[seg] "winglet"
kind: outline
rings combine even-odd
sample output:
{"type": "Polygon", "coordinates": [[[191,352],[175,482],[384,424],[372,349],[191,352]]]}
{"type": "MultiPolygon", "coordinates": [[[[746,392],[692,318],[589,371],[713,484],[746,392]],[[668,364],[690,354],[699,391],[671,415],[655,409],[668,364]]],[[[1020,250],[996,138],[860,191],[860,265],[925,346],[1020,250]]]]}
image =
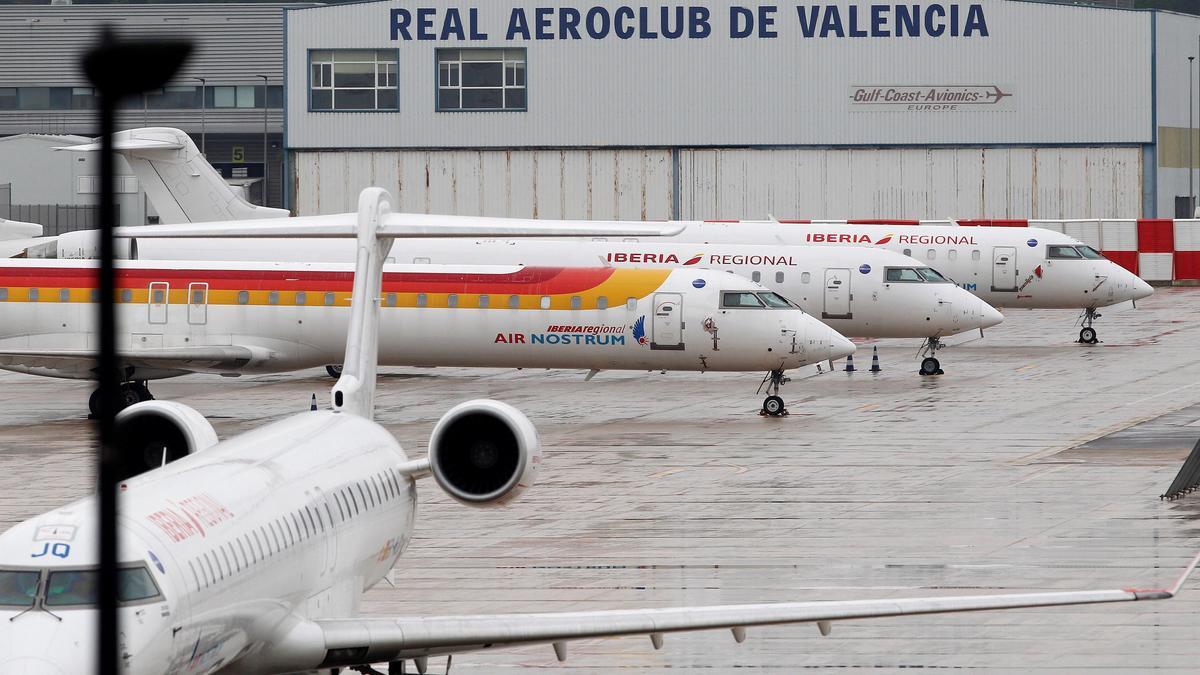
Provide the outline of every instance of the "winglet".
{"type": "Polygon", "coordinates": [[[333,407],[334,412],[346,412],[373,420],[378,355],[380,302],[383,268],[395,239],[388,237],[382,238],[378,236],[380,225],[391,211],[391,199],[389,193],[381,187],[366,188],[360,193],[357,218],[357,254],[351,308],[351,315],[341,376],[332,389],[333,407]]]}

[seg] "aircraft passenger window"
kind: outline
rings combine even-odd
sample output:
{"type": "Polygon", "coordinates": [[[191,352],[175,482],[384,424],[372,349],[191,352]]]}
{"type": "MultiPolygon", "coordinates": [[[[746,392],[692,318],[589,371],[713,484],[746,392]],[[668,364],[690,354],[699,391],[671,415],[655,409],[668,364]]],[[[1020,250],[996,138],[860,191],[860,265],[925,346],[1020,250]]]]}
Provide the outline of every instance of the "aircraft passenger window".
{"type": "Polygon", "coordinates": [[[903,249],[903,255],[911,257],[912,252],[910,248],[907,248],[903,249]]]}
{"type": "Polygon", "coordinates": [[[953,249],[947,252],[947,258],[952,261],[957,260],[957,249],[953,249]]]}
{"type": "Polygon", "coordinates": [[[927,252],[927,259],[932,261],[936,259],[936,250],[934,249],[928,249],[927,252]]]}
{"type": "Polygon", "coordinates": [[[541,296],[539,304],[540,308],[544,310],[549,310],[551,307],[551,296],[541,296]]]}
{"type": "Polygon", "coordinates": [[[734,291],[732,292],[722,292],[722,308],[763,308],[763,303],[754,293],[749,291],[741,292],[734,291]]]}
{"type": "Polygon", "coordinates": [[[570,306],[572,310],[577,310],[581,309],[582,305],[582,298],[576,295],[571,297],[570,302],[570,306]]]}
{"type": "Polygon", "coordinates": [[[479,308],[487,308],[489,305],[489,295],[478,295],[478,304],[479,308]]]}
{"type": "Polygon", "coordinates": [[[243,290],[238,292],[237,297],[237,303],[241,305],[246,305],[249,301],[249,291],[243,290]]]}
{"type": "Polygon", "coordinates": [[[751,276],[751,280],[757,283],[761,281],[762,276],[760,271],[754,271],[751,276]]]}
{"type": "Polygon", "coordinates": [[[770,308],[792,309],[791,305],[787,300],[775,293],[771,292],[761,292],[756,295],[770,308]]]}
{"type": "Polygon", "coordinates": [[[811,274],[808,272],[803,272],[801,275],[801,284],[809,284],[811,281],[811,274]]]}
{"type": "Polygon", "coordinates": [[[336,299],[335,292],[326,292],[324,295],[324,304],[327,306],[334,306],[336,299]]]}
{"type": "Polygon", "coordinates": [[[510,295],[508,299],[508,308],[513,309],[519,309],[520,305],[520,297],[517,295],[510,295]]]}
{"type": "Polygon", "coordinates": [[[158,288],[152,289],[152,298],[151,302],[154,304],[164,304],[166,301],[166,294],[164,290],[158,288]]]}
{"type": "Polygon", "coordinates": [[[395,307],[397,304],[397,293],[388,293],[386,296],[386,305],[389,307],[395,307]]]}
{"type": "Polygon", "coordinates": [[[637,298],[633,297],[628,297],[625,304],[627,310],[637,310],[637,298]]]}
{"type": "Polygon", "coordinates": [[[775,283],[783,283],[785,276],[784,272],[778,271],[775,275],[775,283]]]}
{"type": "Polygon", "coordinates": [[[596,308],[602,310],[608,308],[608,298],[605,296],[599,296],[597,299],[597,303],[596,308]]]}
{"type": "Polygon", "coordinates": [[[30,288],[27,295],[28,301],[33,302],[37,302],[39,298],[39,288],[30,288]]]}
{"type": "Polygon", "coordinates": [[[971,257],[972,261],[979,261],[981,258],[981,254],[979,250],[972,250],[971,257]]]}
{"type": "Polygon", "coordinates": [[[59,302],[68,302],[70,298],[69,289],[60,289],[59,294],[59,302]]]}
{"type": "Polygon", "coordinates": [[[937,283],[951,283],[950,280],[934,269],[926,267],[927,268],[918,268],[916,270],[925,281],[937,283]]]}
{"type": "Polygon", "coordinates": [[[1090,246],[1082,245],[1076,247],[1083,257],[1087,259],[1105,259],[1103,255],[1090,246]]]}
{"type": "MultiPolygon", "coordinates": [[[[124,303],[128,303],[132,302],[132,293],[131,289],[122,289],[120,296],[120,302],[124,303]]],[[[36,289],[31,289],[31,292],[36,291],[36,289]]]]}
{"type": "Polygon", "coordinates": [[[427,306],[427,295],[424,293],[417,294],[416,303],[417,307],[423,308],[427,306]]]}
{"type": "Polygon", "coordinates": [[[919,283],[923,281],[922,277],[918,274],[916,270],[911,268],[890,268],[885,268],[885,280],[888,282],[914,282],[919,283]]]}
{"type": "Polygon", "coordinates": [[[0,301],[8,301],[8,288],[0,288],[0,301]]]}
{"type": "MultiPolygon", "coordinates": [[[[270,291],[268,294],[268,305],[277,305],[279,301],[279,295],[278,291],[270,291]]],[[[161,293],[161,291],[156,291],[156,293],[161,293]]]]}
{"type": "MultiPolygon", "coordinates": [[[[297,306],[302,306],[307,304],[307,296],[305,291],[296,291],[294,301],[297,306]]],[[[193,304],[201,304],[203,301],[203,295],[201,291],[194,291],[193,300],[193,304]]]]}
{"type": "Polygon", "coordinates": [[[447,297],[447,307],[452,308],[456,308],[458,305],[458,298],[457,294],[449,294],[447,297]]]}
{"type": "Polygon", "coordinates": [[[1072,246],[1047,246],[1047,257],[1051,259],[1082,259],[1083,255],[1072,246]]]}

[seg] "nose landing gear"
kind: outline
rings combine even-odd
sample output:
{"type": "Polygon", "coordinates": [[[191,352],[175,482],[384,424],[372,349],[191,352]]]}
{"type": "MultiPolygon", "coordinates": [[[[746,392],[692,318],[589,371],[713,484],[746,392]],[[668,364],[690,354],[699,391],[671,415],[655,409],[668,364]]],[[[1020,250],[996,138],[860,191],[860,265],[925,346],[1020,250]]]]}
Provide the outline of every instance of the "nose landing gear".
{"type": "Polygon", "coordinates": [[[770,394],[764,399],[759,415],[776,417],[789,415],[784,400],[779,394],[780,387],[790,379],[785,377],[783,369],[774,369],[767,373],[759,387],[759,393],[765,387],[770,394]]]}
{"type": "Polygon", "coordinates": [[[1078,343],[1085,344],[1096,344],[1099,342],[1097,332],[1092,326],[1093,321],[1103,316],[1093,308],[1086,308],[1080,319],[1081,329],[1079,335],[1078,343]]]}
{"type": "MultiPolygon", "coordinates": [[[[145,380],[121,383],[116,402],[117,412],[142,401],[155,400],[149,389],[145,380]]],[[[90,418],[96,419],[100,413],[101,398],[100,389],[95,389],[89,399],[90,418]]]]}
{"type": "Polygon", "coordinates": [[[922,359],[919,374],[923,376],[941,375],[945,373],[940,367],[940,363],[936,356],[936,351],[944,346],[938,337],[928,337],[917,355],[929,354],[922,359]]]}

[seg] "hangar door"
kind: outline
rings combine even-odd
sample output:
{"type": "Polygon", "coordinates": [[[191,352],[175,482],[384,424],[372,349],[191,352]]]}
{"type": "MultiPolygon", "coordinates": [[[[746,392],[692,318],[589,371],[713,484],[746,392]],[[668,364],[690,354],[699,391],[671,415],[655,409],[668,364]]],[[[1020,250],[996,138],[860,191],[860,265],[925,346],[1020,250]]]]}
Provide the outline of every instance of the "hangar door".
{"type": "Polygon", "coordinates": [[[823,318],[852,318],[850,306],[851,297],[850,288],[850,269],[827,269],[825,275],[824,305],[823,318]]]}

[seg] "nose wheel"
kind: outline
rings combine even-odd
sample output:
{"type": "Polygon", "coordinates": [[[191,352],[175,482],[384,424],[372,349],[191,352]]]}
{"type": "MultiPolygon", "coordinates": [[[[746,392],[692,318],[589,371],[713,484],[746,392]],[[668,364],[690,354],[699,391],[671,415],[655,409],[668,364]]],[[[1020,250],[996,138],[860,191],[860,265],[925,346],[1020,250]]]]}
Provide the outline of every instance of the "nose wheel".
{"type": "Polygon", "coordinates": [[[784,400],[779,394],[780,387],[788,381],[782,369],[774,369],[765,376],[759,388],[760,393],[765,385],[769,394],[764,400],[759,415],[764,416],[779,417],[788,415],[784,400]]]}
{"type": "Polygon", "coordinates": [[[1092,326],[1093,322],[1102,316],[1093,308],[1086,308],[1080,320],[1082,327],[1079,334],[1078,342],[1081,344],[1095,344],[1099,343],[1097,331],[1092,326]]]}
{"type": "Polygon", "coordinates": [[[931,337],[926,339],[918,355],[928,354],[922,359],[919,371],[920,376],[927,376],[940,375],[944,374],[939,361],[936,357],[936,351],[944,346],[938,337],[931,337]]]}

